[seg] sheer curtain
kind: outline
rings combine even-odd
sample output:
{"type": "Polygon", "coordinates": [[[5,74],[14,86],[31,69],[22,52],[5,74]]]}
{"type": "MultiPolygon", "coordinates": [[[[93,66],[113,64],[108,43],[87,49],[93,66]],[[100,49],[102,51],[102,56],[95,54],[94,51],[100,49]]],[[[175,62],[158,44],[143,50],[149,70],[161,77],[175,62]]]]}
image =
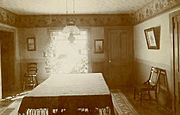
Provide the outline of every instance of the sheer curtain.
{"type": "Polygon", "coordinates": [[[80,35],[74,35],[75,39],[75,40],[72,44],[68,39],[69,34],[65,34],[60,30],[51,30],[50,33],[49,44],[45,52],[44,53],[45,58],[46,56],[46,60],[45,62],[46,66],[45,68],[47,73],[56,73],[54,74],[63,73],[88,73],[90,69],[89,63],[90,57],[89,53],[88,30],[82,30],[80,31],[80,35]]]}

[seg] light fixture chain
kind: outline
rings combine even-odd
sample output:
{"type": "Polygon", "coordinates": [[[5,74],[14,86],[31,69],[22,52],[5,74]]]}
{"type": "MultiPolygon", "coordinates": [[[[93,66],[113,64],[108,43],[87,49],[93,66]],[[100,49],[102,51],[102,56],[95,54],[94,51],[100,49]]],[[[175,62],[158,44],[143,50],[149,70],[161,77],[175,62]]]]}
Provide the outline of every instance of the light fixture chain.
{"type": "Polygon", "coordinates": [[[67,20],[68,14],[68,0],[66,0],[66,25],[63,29],[63,33],[68,33],[69,34],[68,39],[72,44],[75,39],[74,35],[79,35],[80,34],[80,30],[79,29],[76,25],[75,23],[75,19],[73,19],[75,17],[75,0],[74,0],[70,3],[74,6],[72,7],[73,9],[73,14],[74,16],[72,16],[68,17],[72,19],[69,20],[67,20]]]}
{"type": "Polygon", "coordinates": [[[73,14],[75,14],[75,0],[73,0],[73,14]]]}
{"type": "Polygon", "coordinates": [[[68,12],[67,0],[66,1],[66,14],[67,16],[68,12]]]}

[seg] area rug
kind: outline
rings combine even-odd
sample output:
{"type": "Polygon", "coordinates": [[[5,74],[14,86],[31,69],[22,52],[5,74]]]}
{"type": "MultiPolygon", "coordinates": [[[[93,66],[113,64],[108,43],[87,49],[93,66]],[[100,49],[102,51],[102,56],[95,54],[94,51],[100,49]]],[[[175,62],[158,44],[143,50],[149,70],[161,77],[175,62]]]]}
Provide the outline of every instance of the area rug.
{"type": "Polygon", "coordinates": [[[115,110],[118,115],[139,115],[138,113],[131,104],[123,93],[118,89],[114,89],[110,91],[112,92],[111,93],[114,106],[115,110]]]}

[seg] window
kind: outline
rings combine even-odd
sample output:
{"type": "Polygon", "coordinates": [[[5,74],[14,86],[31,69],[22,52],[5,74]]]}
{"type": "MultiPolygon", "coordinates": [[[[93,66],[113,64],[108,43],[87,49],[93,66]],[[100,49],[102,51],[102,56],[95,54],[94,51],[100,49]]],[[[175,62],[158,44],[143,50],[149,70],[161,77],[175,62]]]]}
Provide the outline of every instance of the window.
{"type": "Polygon", "coordinates": [[[81,30],[80,33],[80,35],[74,35],[75,39],[75,40],[72,44],[68,39],[68,34],[61,33],[63,32],[61,31],[54,31],[50,32],[50,43],[48,47],[48,49],[45,53],[46,61],[46,70],[47,68],[49,72],[62,73],[87,73],[88,71],[88,31],[86,30],[81,30]]]}

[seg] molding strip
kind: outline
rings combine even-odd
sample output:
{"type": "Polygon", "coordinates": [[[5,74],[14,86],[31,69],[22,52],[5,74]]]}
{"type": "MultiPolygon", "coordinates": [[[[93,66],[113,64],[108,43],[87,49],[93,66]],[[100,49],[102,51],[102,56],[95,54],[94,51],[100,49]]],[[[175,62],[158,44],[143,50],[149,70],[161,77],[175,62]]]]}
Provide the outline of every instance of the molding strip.
{"type": "Polygon", "coordinates": [[[0,8],[0,22],[4,24],[10,25],[16,27],[16,21],[18,17],[17,15],[9,11],[2,8],[0,8]]]}
{"type": "Polygon", "coordinates": [[[151,61],[138,58],[136,58],[135,57],[134,62],[136,62],[144,64],[151,66],[155,66],[160,67],[167,70],[168,71],[170,71],[171,67],[171,66],[166,64],[153,62],[151,61]]]}
{"type": "Polygon", "coordinates": [[[37,15],[21,15],[19,18],[18,23],[18,27],[57,27],[66,25],[66,22],[73,19],[75,21],[76,25],[81,26],[128,26],[132,25],[132,19],[130,15],[128,14],[106,14],[88,15],[83,14],[81,15],[37,15]]]}
{"type": "Polygon", "coordinates": [[[133,18],[134,22],[135,25],[140,23],[153,17],[164,12],[165,11],[166,11],[176,6],[180,5],[180,0],[153,0],[153,1],[142,8],[136,11],[133,15],[134,19],[133,18]]]}

